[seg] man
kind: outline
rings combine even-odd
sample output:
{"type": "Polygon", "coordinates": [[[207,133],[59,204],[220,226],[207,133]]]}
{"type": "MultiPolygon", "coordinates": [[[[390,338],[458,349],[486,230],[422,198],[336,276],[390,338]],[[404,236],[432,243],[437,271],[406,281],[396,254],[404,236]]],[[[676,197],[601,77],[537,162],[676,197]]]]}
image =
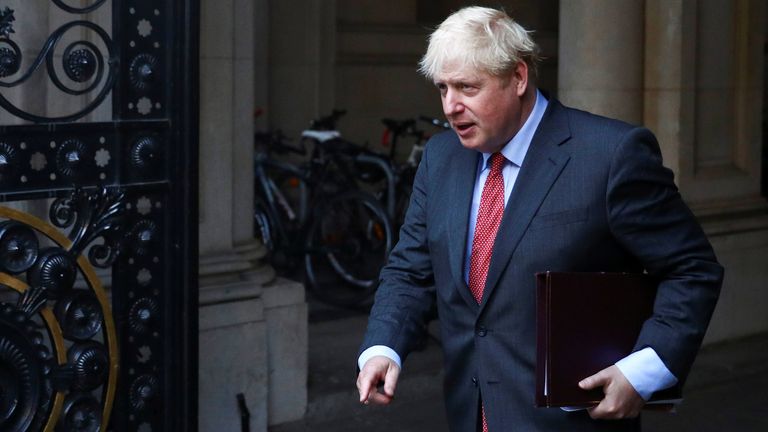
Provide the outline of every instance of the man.
{"type": "Polygon", "coordinates": [[[648,130],[565,107],[537,90],[533,81],[538,49],[526,31],[499,10],[473,7],[462,9],[446,19],[432,35],[420,69],[439,88],[444,112],[453,130],[434,137],[427,145],[415,179],[410,207],[399,240],[384,269],[359,360],[358,389],[362,403],[386,404],[393,399],[401,364],[421,334],[432,302],[437,301],[445,360],[445,400],[451,431],[604,430],[639,430],[637,415],[653,392],[683,383],[701,342],[719,294],[723,273],[705,236],[676,189],[671,171],[663,167],[657,142],[648,130]],[[534,407],[535,329],[535,272],[566,271],[647,272],[661,279],[652,317],[644,325],[631,355],[578,384],[585,389],[602,387],[605,396],[600,404],[586,411],[574,412],[534,407]]]}

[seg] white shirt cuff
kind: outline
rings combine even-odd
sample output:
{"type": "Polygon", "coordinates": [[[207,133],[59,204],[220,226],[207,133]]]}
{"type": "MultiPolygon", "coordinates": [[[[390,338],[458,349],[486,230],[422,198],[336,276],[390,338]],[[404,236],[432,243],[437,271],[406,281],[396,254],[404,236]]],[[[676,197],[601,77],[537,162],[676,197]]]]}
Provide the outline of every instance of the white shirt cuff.
{"type": "Polygon", "coordinates": [[[651,397],[654,392],[668,388],[676,384],[678,380],[668,369],[664,364],[656,352],[651,347],[647,347],[639,351],[633,353],[615,363],[615,364],[641,397],[646,401],[651,397]]]}
{"type": "Polygon", "coordinates": [[[402,370],[401,358],[395,351],[388,347],[383,345],[375,345],[370,347],[362,352],[358,359],[358,367],[362,370],[366,362],[371,358],[375,356],[384,356],[394,361],[398,366],[402,370]]]}

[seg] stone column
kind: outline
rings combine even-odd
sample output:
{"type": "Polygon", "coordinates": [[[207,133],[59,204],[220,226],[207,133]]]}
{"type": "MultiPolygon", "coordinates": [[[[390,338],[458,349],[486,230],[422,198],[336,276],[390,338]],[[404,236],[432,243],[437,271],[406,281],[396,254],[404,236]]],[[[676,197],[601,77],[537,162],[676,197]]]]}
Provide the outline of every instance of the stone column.
{"type": "Polygon", "coordinates": [[[268,128],[270,113],[268,109],[269,105],[270,74],[269,69],[270,65],[269,50],[270,31],[269,0],[254,0],[254,77],[255,108],[261,109],[263,112],[255,121],[255,129],[264,131],[268,128]]]}
{"type": "Polygon", "coordinates": [[[241,428],[236,395],[243,392],[251,417],[250,431],[266,431],[267,425],[302,417],[306,406],[307,309],[302,285],[276,278],[272,268],[262,262],[264,247],[253,239],[253,167],[254,67],[255,63],[254,27],[255,7],[264,7],[267,3],[247,0],[202,0],[201,5],[200,94],[200,363],[199,413],[200,430],[237,430],[241,428]]]}
{"type": "Polygon", "coordinates": [[[764,289],[768,273],[764,262],[768,252],[768,206],[760,191],[761,156],[763,109],[763,74],[766,4],[761,1],[722,2],[714,1],[701,2],[685,0],[647,0],[645,13],[646,27],[645,68],[645,124],[657,134],[667,166],[675,170],[678,186],[704,227],[726,272],[724,288],[706,340],[712,342],[768,330],[768,291],[764,289]]]}
{"type": "Polygon", "coordinates": [[[558,86],[558,96],[566,105],[634,123],[642,122],[643,106],[643,28],[644,0],[569,0],[560,2],[558,86]]]}

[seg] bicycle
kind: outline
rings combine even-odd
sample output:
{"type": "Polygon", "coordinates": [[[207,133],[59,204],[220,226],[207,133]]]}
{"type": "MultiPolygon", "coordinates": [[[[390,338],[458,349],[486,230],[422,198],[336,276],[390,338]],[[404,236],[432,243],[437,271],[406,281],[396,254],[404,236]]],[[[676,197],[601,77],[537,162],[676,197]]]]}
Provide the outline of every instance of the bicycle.
{"type": "MultiPolygon", "coordinates": [[[[386,129],[382,135],[382,146],[389,148],[389,157],[391,166],[396,178],[395,189],[395,211],[392,217],[396,227],[401,226],[404,221],[406,211],[409,204],[413,181],[425,147],[430,135],[418,128],[414,119],[396,120],[386,118],[381,120],[386,129]],[[398,144],[407,138],[412,138],[411,148],[404,162],[400,163],[396,160],[398,144]]],[[[445,121],[421,115],[419,120],[441,129],[449,129],[450,125],[445,121]]]]}
{"type": "Polygon", "coordinates": [[[346,190],[325,181],[330,172],[328,160],[316,160],[309,164],[297,165],[273,159],[270,152],[306,154],[306,150],[285,144],[281,133],[268,133],[255,135],[256,149],[254,163],[255,183],[255,234],[267,248],[269,257],[278,270],[295,271],[298,258],[303,258],[304,277],[308,288],[321,300],[340,306],[352,306],[369,298],[378,285],[378,274],[393,244],[393,231],[390,221],[380,203],[371,195],[359,190],[346,190]],[[284,180],[298,189],[297,210],[289,199],[274,179],[284,180]],[[280,262],[281,255],[285,262],[280,262]]]}
{"type": "MultiPolygon", "coordinates": [[[[347,180],[356,178],[357,182],[347,186],[370,191],[381,201],[394,225],[396,234],[400,225],[402,225],[409,202],[413,180],[424,149],[425,143],[429,135],[416,127],[416,120],[412,119],[400,120],[382,119],[385,128],[382,138],[382,146],[390,148],[387,154],[373,152],[361,145],[343,139],[337,128],[338,121],[346,114],[345,110],[334,109],[331,114],[314,120],[310,124],[310,128],[302,134],[304,140],[312,145],[312,160],[335,159],[340,154],[346,155],[347,164],[333,163],[337,176],[347,180]],[[404,138],[415,138],[406,161],[402,164],[396,161],[398,143],[404,138]]],[[[450,128],[447,122],[420,115],[419,120],[442,129],[450,128]]]]}
{"type": "Polygon", "coordinates": [[[343,178],[347,183],[347,187],[368,191],[377,197],[384,207],[390,219],[394,220],[396,216],[396,201],[395,188],[397,181],[397,175],[393,168],[392,160],[385,155],[376,153],[359,144],[343,139],[337,129],[336,124],[347,111],[335,109],[330,115],[313,120],[310,124],[310,128],[302,133],[303,142],[312,146],[311,160],[331,161],[331,170],[337,178],[343,178]],[[382,182],[384,186],[377,186],[382,182]]]}

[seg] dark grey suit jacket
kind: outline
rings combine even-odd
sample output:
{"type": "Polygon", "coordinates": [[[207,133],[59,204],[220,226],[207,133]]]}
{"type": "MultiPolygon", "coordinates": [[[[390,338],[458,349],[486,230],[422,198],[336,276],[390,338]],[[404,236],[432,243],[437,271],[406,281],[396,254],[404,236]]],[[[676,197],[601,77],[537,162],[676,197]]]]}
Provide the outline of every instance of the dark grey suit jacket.
{"type": "Polygon", "coordinates": [[[653,135],[646,129],[565,107],[553,98],[535,134],[510,197],[498,232],[481,305],[476,303],[462,277],[470,207],[479,153],[464,148],[452,131],[437,135],[428,143],[414,183],[412,199],[399,240],[381,274],[381,280],[362,349],[375,345],[388,345],[405,359],[424,328],[424,320],[436,296],[445,358],[445,402],[452,431],[475,431],[480,395],[492,432],[539,430],[637,430],[640,422],[596,422],[583,413],[566,413],[558,409],[534,408],[535,328],[535,273],[545,271],[647,271],[661,279],[653,315],[644,325],[635,349],[651,346],[674,375],[684,381],[698,349],[716,303],[724,274],[703,232],[675,187],[672,172],[663,167],[659,147],[653,135]]]}

